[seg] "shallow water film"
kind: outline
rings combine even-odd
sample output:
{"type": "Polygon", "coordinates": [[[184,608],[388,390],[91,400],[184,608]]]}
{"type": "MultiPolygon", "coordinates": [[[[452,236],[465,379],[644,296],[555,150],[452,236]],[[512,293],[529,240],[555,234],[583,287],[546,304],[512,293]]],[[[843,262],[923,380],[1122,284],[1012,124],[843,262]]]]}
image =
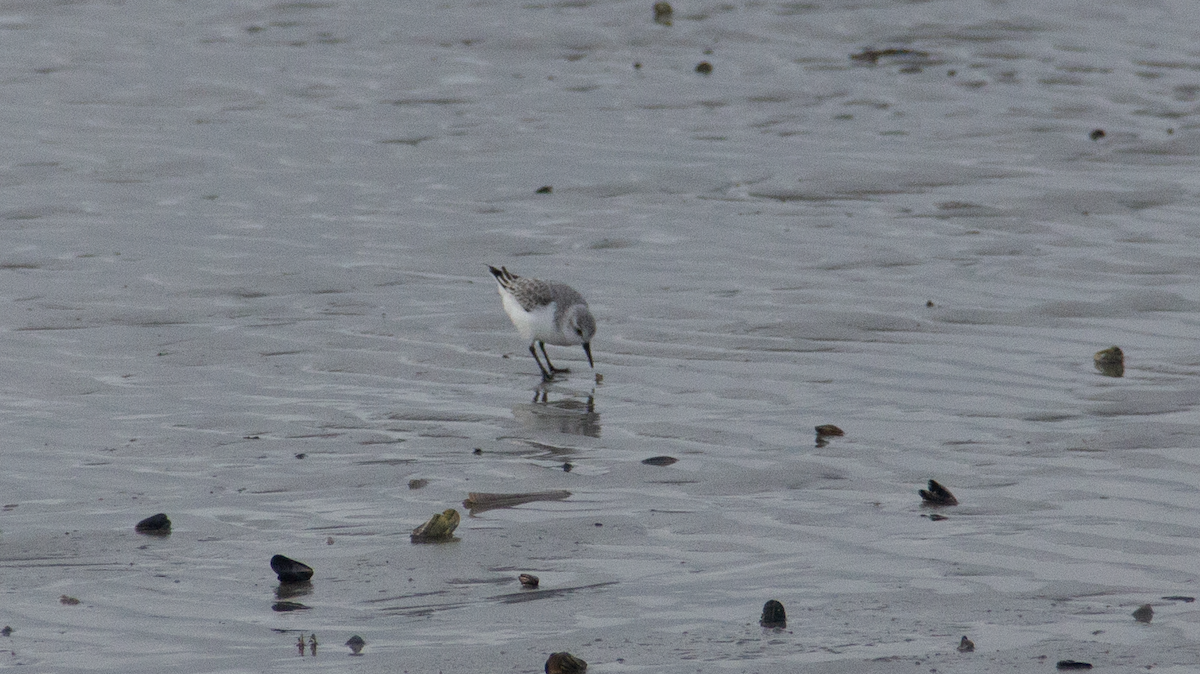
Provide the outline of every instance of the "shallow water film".
{"type": "Polygon", "coordinates": [[[1048,672],[1067,659],[1108,671],[1192,672],[1200,657],[1200,178],[1200,7],[1188,2],[681,2],[621,1],[134,2],[0,3],[4,93],[0,171],[0,355],[0,666],[40,672],[541,672],[550,653],[569,652],[595,672],[1048,672]],[[547,347],[555,365],[573,369],[546,384],[503,308],[487,264],[569,284],[586,297],[597,322],[592,371],[579,347],[547,347]],[[454,508],[461,517],[446,538],[414,545],[413,530],[454,508]],[[270,563],[276,554],[300,565],[312,579],[281,583],[270,563]],[[759,625],[769,599],[786,607],[785,628],[759,625]],[[935,479],[958,505],[926,503],[918,493],[935,479]],[[158,512],[169,517],[169,533],[133,530],[158,512]]]}

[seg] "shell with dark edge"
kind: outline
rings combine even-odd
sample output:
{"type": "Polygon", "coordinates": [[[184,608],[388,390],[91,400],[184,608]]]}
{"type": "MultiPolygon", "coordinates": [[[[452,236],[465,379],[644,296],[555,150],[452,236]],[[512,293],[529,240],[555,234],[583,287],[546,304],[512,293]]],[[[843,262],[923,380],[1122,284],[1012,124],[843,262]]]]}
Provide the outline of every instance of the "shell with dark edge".
{"type": "Polygon", "coordinates": [[[277,574],[278,578],[281,582],[304,582],[310,580],[314,573],[313,568],[301,562],[294,560],[282,555],[277,554],[272,557],[270,561],[271,569],[277,574]]]}
{"type": "Polygon", "coordinates": [[[922,489],[918,491],[925,505],[934,506],[951,506],[958,505],[958,501],[952,493],[939,483],[931,479],[928,483],[928,490],[922,489]]]}

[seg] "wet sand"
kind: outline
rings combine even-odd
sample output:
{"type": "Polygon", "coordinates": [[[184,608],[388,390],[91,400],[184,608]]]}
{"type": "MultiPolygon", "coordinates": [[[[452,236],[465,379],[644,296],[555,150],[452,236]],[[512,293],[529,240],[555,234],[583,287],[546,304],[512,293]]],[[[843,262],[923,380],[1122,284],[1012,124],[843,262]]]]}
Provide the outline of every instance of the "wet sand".
{"type": "Polygon", "coordinates": [[[671,27],[653,22],[652,2],[412,4],[13,5],[0,10],[6,89],[0,291],[4,304],[0,469],[0,627],[0,662],[41,671],[202,672],[326,670],[539,672],[550,652],[571,651],[597,672],[1050,672],[1062,658],[1092,662],[1098,671],[1188,672],[1200,657],[1197,607],[1198,577],[1200,243],[1197,239],[1194,9],[1062,3],[858,5],[675,3],[671,27]],[[593,373],[578,348],[549,350],[572,373],[547,386],[502,309],[486,264],[568,283],[586,295],[598,322],[593,373]],[[475,493],[559,492],[572,496],[464,515],[451,543],[411,545],[412,528],[475,493]],[[314,567],[311,583],[281,587],[268,563],[278,553],[314,567]],[[959,499],[935,522],[916,492],[932,477],[959,499]],[[1103,376],[1091,354],[1117,344],[1126,355],[1123,377],[1103,376]],[[135,534],[134,524],[160,511],[172,519],[170,536],[135,534]],[[785,631],[758,626],[766,599],[787,607],[785,631]],[[813,428],[822,423],[846,430],[817,448],[813,428]],[[314,633],[321,647],[298,654],[297,637],[314,633]],[[359,658],[341,644],[357,633],[367,642],[359,658]],[[522,589],[518,573],[539,575],[539,589],[522,589]],[[1155,611],[1148,625],[1131,617],[1145,603],[1155,611]]]}

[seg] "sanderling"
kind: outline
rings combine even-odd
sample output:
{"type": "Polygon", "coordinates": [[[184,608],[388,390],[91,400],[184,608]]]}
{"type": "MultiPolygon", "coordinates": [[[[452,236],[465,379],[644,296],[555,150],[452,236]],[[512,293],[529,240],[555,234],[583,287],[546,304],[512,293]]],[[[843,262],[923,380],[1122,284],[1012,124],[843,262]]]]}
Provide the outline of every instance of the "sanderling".
{"type": "Polygon", "coordinates": [[[496,279],[505,311],[521,335],[530,342],[529,350],[542,372],[544,380],[550,381],[555,373],[570,371],[554,367],[545,351],[545,343],[567,346],[581,344],[591,367],[595,368],[589,344],[596,330],[595,321],[583,296],[572,288],[562,283],[519,277],[502,267],[498,269],[489,265],[489,269],[496,279]],[[534,345],[539,345],[546,362],[546,368],[542,365],[534,345]]]}

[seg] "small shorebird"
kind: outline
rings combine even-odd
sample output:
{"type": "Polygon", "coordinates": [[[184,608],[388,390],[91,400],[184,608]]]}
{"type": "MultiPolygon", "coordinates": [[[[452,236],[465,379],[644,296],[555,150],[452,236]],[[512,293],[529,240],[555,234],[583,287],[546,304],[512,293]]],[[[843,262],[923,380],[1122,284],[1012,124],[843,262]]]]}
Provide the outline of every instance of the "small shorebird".
{"type": "Polygon", "coordinates": [[[504,267],[498,269],[489,265],[489,269],[496,279],[504,310],[521,335],[530,342],[529,349],[542,372],[544,381],[550,381],[556,373],[570,370],[553,366],[545,349],[545,343],[565,346],[582,345],[590,366],[594,368],[590,346],[590,342],[596,330],[595,321],[582,295],[564,283],[520,277],[510,272],[504,267]],[[534,344],[540,347],[547,363],[543,367],[534,344]]]}

